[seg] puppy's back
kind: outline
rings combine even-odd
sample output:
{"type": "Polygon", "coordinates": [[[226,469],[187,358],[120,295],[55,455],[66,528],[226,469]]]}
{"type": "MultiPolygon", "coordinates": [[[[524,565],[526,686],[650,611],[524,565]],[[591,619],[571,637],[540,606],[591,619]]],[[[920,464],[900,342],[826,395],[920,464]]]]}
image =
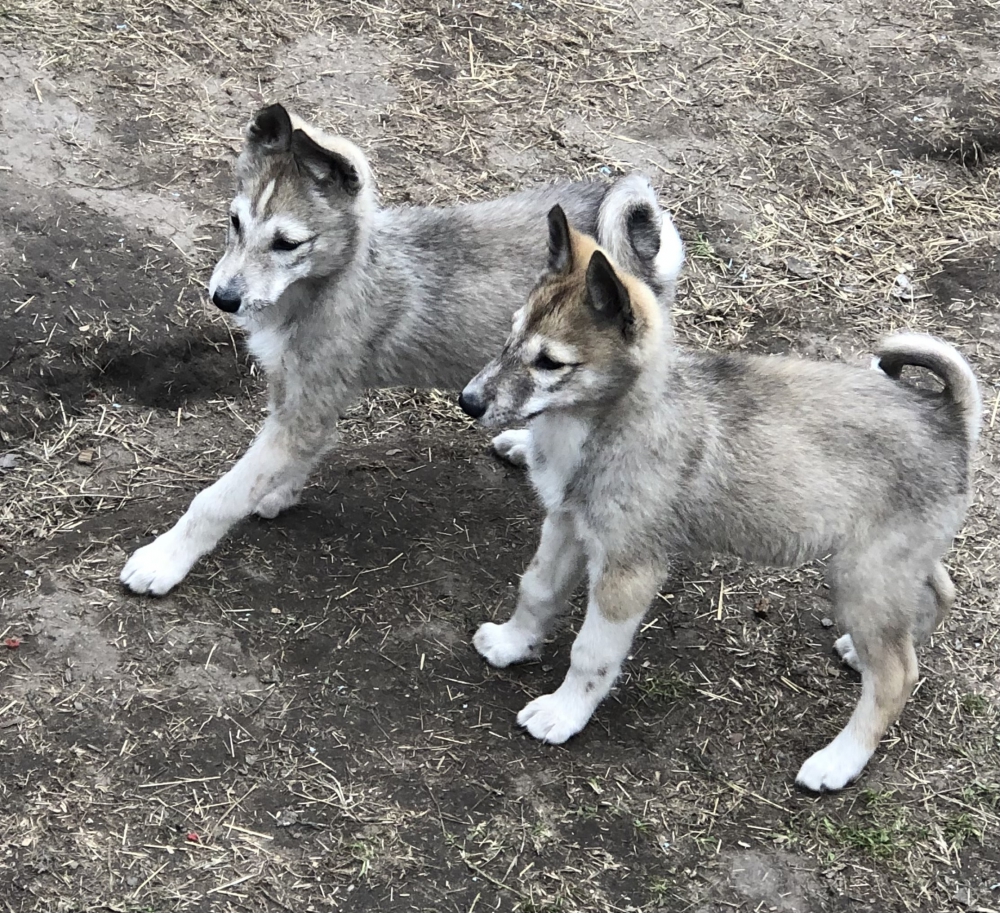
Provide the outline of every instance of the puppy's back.
{"type": "Polygon", "coordinates": [[[684,357],[678,366],[683,385],[669,396],[686,417],[672,443],[677,463],[666,470],[676,489],[677,520],[698,549],[732,551],[765,563],[794,564],[842,541],[856,526],[876,526],[895,514],[905,526],[909,518],[941,511],[948,525],[959,522],[968,498],[969,449],[962,417],[943,395],[916,389],[877,372],[844,365],[791,359],[698,354],[684,357]]]}

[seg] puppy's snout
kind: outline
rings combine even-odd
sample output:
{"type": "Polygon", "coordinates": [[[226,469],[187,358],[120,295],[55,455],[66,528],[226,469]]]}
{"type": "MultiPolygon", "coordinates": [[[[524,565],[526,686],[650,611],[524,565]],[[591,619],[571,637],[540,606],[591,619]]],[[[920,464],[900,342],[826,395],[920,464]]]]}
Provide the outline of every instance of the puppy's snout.
{"type": "Polygon", "coordinates": [[[228,313],[234,313],[238,311],[241,305],[241,295],[234,290],[232,286],[225,286],[216,290],[212,297],[213,303],[221,310],[228,313]]]}
{"type": "Polygon", "coordinates": [[[473,419],[478,419],[482,417],[486,411],[487,405],[483,399],[465,389],[459,396],[458,403],[461,409],[473,419]]]}

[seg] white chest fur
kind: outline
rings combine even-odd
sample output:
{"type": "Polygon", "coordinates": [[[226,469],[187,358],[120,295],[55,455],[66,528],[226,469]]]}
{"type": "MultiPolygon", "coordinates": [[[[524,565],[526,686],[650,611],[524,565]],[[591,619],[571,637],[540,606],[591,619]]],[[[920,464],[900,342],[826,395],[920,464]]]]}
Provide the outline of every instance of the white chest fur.
{"type": "Polygon", "coordinates": [[[251,332],[248,341],[249,348],[254,357],[265,371],[270,374],[276,372],[280,365],[286,342],[286,335],[279,330],[268,326],[251,332]]]}
{"type": "Polygon", "coordinates": [[[590,430],[588,425],[582,420],[567,416],[542,414],[531,425],[531,445],[528,456],[528,465],[531,481],[547,510],[552,511],[562,503],[567,486],[573,477],[582,457],[582,449],[590,430]]]}

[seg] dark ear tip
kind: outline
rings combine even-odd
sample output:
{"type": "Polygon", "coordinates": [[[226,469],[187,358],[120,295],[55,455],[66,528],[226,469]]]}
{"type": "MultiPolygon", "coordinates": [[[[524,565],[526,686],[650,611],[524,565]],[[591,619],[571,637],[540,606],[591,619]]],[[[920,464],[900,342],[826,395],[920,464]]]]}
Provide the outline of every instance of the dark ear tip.
{"type": "Polygon", "coordinates": [[[284,106],[279,103],[275,103],[257,110],[248,127],[249,138],[266,143],[276,143],[287,142],[292,130],[290,116],[284,106]]]}
{"type": "Polygon", "coordinates": [[[548,219],[550,230],[554,231],[558,231],[560,235],[565,235],[568,239],[569,233],[569,224],[568,219],[564,210],[560,204],[556,204],[549,210],[548,219]]]}
{"type": "Polygon", "coordinates": [[[602,250],[595,250],[592,254],[587,267],[587,278],[589,283],[595,282],[610,283],[616,286],[621,283],[611,263],[602,250]]]}
{"type": "Polygon", "coordinates": [[[275,103],[259,109],[255,112],[251,121],[251,129],[259,129],[266,125],[288,118],[288,114],[285,108],[279,103],[275,103]]]}
{"type": "Polygon", "coordinates": [[[556,204],[550,210],[548,216],[549,238],[549,267],[551,271],[561,272],[569,269],[572,262],[572,248],[569,225],[564,211],[560,204],[556,204]]]}
{"type": "Polygon", "coordinates": [[[565,212],[560,204],[556,204],[549,210],[548,217],[548,222],[550,235],[550,239],[559,239],[560,244],[568,242],[569,234],[569,224],[565,212]]]}
{"type": "Polygon", "coordinates": [[[593,270],[604,270],[614,272],[611,264],[604,252],[600,250],[595,250],[592,254],[588,266],[588,271],[593,270]]]}
{"type": "Polygon", "coordinates": [[[628,292],[615,270],[612,263],[603,251],[597,250],[592,253],[587,267],[586,280],[592,306],[598,312],[609,318],[618,314],[625,314],[625,324],[629,323],[631,319],[628,308],[630,299],[628,292]]]}

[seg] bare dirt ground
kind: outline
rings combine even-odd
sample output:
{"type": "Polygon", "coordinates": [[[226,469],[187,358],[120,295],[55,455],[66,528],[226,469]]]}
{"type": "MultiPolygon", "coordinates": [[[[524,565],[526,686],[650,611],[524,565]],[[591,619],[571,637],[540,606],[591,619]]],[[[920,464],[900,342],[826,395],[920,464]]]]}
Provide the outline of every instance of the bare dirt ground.
{"type": "Polygon", "coordinates": [[[1000,235],[1000,5],[994,0],[800,0],[605,0],[258,2],[18,0],[0,8],[0,633],[21,643],[0,651],[0,910],[13,911],[678,911],[1000,911],[1000,639],[997,635],[1000,235]],[[688,344],[856,359],[891,328],[928,328],[960,345],[982,377],[987,406],[976,503],[950,562],[960,593],[955,612],[923,653],[918,692],[859,783],[838,796],[804,796],[791,785],[797,766],[840,727],[858,694],[858,679],[836,663],[817,570],[777,574],[727,561],[679,569],[654,608],[618,688],[584,733],[562,748],[542,747],[516,729],[514,712],[565,674],[572,620],[539,664],[492,672],[469,646],[476,624],[507,612],[536,538],[539,515],[521,475],[495,462],[446,394],[377,391],[344,420],[344,442],[299,507],[272,523],[248,522],[166,599],[129,597],[116,582],[127,553],[165,527],[242,451],[262,417],[262,383],[224,323],[205,303],[203,287],[222,242],[231,162],[250,111],[278,99],[357,141],[371,154],[386,201],[423,203],[497,195],[537,180],[646,168],[675,212],[690,252],[676,319],[688,344]]]}

